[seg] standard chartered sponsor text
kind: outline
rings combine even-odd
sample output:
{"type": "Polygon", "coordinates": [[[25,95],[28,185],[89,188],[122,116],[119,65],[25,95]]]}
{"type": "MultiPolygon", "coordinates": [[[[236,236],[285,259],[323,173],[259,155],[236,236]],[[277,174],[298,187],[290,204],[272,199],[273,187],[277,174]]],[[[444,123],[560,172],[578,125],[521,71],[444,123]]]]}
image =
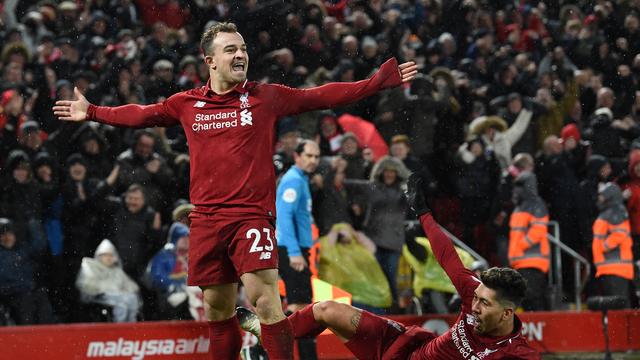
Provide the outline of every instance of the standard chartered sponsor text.
{"type": "Polygon", "coordinates": [[[195,115],[194,119],[195,121],[192,125],[192,130],[195,132],[210,130],[222,129],[236,127],[238,126],[238,114],[237,109],[233,111],[223,112],[219,112],[211,114],[205,114],[199,113],[195,115]],[[218,120],[225,120],[228,119],[227,121],[215,121],[218,120]]]}
{"type": "Polygon", "coordinates": [[[452,340],[455,346],[464,359],[479,360],[484,358],[493,352],[476,352],[472,347],[470,342],[464,325],[464,321],[462,319],[453,325],[451,329],[451,334],[452,340]]]}
{"type": "Polygon", "coordinates": [[[232,110],[234,111],[224,112],[219,112],[211,114],[205,114],[199,113],[195,115],[195,121],[198,122],[202,121],[221,120],[226,119],[237,118],[237,110],[232,110]]]}
{"type": "Polygon", "coordinates": [[[129,340],[121,337],[117,340],[109,341],[93,341],[88,344],[86,356],[89,358],[102,358],[131,356],[131,360],[140,360],[145,358],[145,356],[167,356],[189,354],[206,354],[209,350],[209,339],[202,336],[196,338],[159,339],[139,340],[129,340]]]}

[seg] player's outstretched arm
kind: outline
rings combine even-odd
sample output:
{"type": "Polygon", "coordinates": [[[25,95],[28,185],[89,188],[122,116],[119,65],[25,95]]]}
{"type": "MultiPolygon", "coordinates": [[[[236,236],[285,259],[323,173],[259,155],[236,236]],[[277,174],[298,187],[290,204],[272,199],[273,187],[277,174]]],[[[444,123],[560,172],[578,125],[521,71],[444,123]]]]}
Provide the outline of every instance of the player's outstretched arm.
{"type": "MultiPolygon", "coordinates": [[[[179,124],[178,117],[178,112],[175,107],[168,106],[169,100],[159,103],[148,105],[129,104],[115,107],[100,106],[96,106],[90,103],[78,89],[74,87],[75,100],[58,100],[53,108],[54,115],[64,121],[80,121],[91,120],[115,126],[133,127],[138,128],[160,126],[170,126],[179,124]]],[[[174,101],[173,104],[179,104],[179,101],[174,101]]]]}
{"type": "Polygon", "coordinates": [[[56,101],[54,108],[53,106],[54,115],[58,117],[60,120],[69,121],[83,121],[87,119],[87,111],[90,104],[84,96],[78,89],[77,87],[74,87],[74,93],[77,100],[62,100],[56,101]]]}
{"type": "Polygon", "coordinates": [[[354,82],[332,82],[321,86],[304,89],[296,89],[274,84],[271,88],[275,93],[270,97],[276,101],[274,108],[277,116],[291,115],[312,110],[335,108],[353,103],[370,96],[382,90],[399,86],[405,82],[411,81],[417,73],[417,65],[413,62],[408,62],[398,65],[396,58],[391,58],[381,65],[371,78],[354,82]]]}
{"type": "Polygon", "coordinates": [[[422,179],[419,174],[414,173],[410,175],[407,185],[407,199],[410,206],[416,214],[431,245],[433,253],[439,263],[445,271],[460,294],[461,294],[467,282],[470,278],[471,272],[464,267],[454,247],[450,238],[441,230],[439,225],[432,216],[431,211],[426,201],[422,187],[422,179]]]}

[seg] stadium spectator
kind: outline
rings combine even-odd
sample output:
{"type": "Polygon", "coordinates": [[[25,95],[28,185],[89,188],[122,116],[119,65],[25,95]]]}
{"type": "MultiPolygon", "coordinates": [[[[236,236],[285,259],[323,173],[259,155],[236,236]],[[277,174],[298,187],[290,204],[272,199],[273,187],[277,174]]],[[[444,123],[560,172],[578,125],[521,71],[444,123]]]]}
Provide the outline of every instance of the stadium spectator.
{"type": "Polygon", "coordinates": [[[142,185],[134,183],[126,191],[123,199],[115,209],[111,226],[113,243],[119,249],[121,264],[125,272],[135,281],[141,281],[148,262],[153,254],[163,246],[160,238],[161,222],[160,214],[147,204],[145,189],[142,185]]]}
{"type": "Polygon", "coordinates": [[[50,303],[45,289],[37,287],[34,270],[42,259],[41,255],[46,246],[45,238],[35,236],[19,238],[14,229],[12,220],[5,218],[0,218],[0,302],[9,309],[12,318],[18,325],[41,324],[53,323],[55,321],[50,303]]]}
{"type": "Polygon", "coordinates": [[[112,307],[113,322],[135,322],[141,305],[138,285],[123,271],[118,254],[114,246],[107,238],[98,245],[93,258],[86,257],[82,259],[82,263],[76,279],[76,286],[80,292],[81,301],[87,303],[96,303],[112,307]]]}
{"type": "Polygon", "coordinates": [[[490,251],[486,239],[481,238],[481,233],[486,230],[486,226],[489,219],[491,208],[498,188],[500,173],[500,167],[495,153],[489,149],[482,137],[476,137],[461,145],[455,158],[456,172],[456,194],[461,198],[461,220],[464,227],[462,240],[474,248],[480,250],[483,255],[489,255],[490,251]]]}
{"type": "Polygon", "coordinates": [[[522,305],[526,311],[539,311],[548,309],[545,291],[550,262],[550,250],[547,236],[549,215],[544,203],[537,193],[537,183],[535,175],[531,172],[525,171],[515,178],[513,190],[513,195],[515,207],[510,218],[509,261],[511,266],[519,272],[527,281],[528,289],[522,305]]]}
{"type": "Polygon", "coordinates": [[[371,172],[369,181],[346,180],[347,186],[356,188],[364,194],[365,201],[364,206],[365,216],[363,224],[364,233],[376,244],[376,257],[390,285],[393,301],[397,301],[398,297],[396,280],[399,261],[404,243],[404,221],[408,210],[406,200],[401,187],[410,174],[408,170],[400,160],[389,156],[385,156],[376,162],[371,172]]]}
{"type": "Polygon", "coordinates": [[[628,213],[624,205],[624,200],[619,186],[613,183],[607,183],[600,186],[598,194],[598,206],[601,212],[593,225],[593,240],[592,247],[594,264],[596,268],[595,276],[598,280],[601,296],[619,296],[624,299],[625,307],[630,307],[631,301],[631,282],[634,278],[634,270],[631,233],[628,213]]]}
{"type": "Polygon", "coordinates": [[[44,237],[42,230],[42,204],[39,190],[39,186],[33,174],[31,162],[27,154],[21,150],[12,150],[7,157],[6,166],[1,180],[0,203],[0,216],[10,217],[13,221],[13,230],[18,239],[25,239],[31,237],[44,237]]]}
{"type": "Polygon", "coordinates": [[[75,274],[83,257],[90,257],[98,245],[102,235],[110,234],[111,232],[103,222],[110,206],[106,199],[115,184],[119,170],[119,166],[114,167],[109,176],[103,180],[88,176],[86,162],[82,155],[76,153],[69,156],[66,161],[66,169],[62,187],[63,207],[62,220],[64,240],[64,250],[70,273],[75,274]]]}
{"type": "Polygon", "coordinates": [[[313,215],[319,230],[320,236],[326,235],[336,223],[353,223],[352,203],[353,199],[349,193],[345,181],[346,177],[345,170],[348,162],[340,157],[334,157],[331,162],[330,169],[322,176],[322,180],[314,191],[313,204],[313,215]]]}
{"type": "MultiPolygon", "coordinates": [[[[118,156],[117,162],[120,166],[120,170],[118,178],[118,190],[123,191],[127,189],[133,184],[139,184],[145,187],[145,203],[155,209],[166,209],[168,204],[173,203],[170,190],[173,185],[173,171],[164,157],[155,151],[156,143],[156,135],[150,130],[144,129],[135,131],[133,138],[133,143],[130,149],[126,150],[118,156]]],[[[125,262],[125,268],[127,268],[126,261],[125,262]]]]}

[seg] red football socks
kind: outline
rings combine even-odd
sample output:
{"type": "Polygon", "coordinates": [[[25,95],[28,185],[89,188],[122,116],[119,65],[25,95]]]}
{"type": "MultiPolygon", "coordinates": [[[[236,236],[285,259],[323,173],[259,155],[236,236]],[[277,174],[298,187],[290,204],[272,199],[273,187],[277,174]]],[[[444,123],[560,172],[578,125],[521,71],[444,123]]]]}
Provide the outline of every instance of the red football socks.
{"type": "Polygon", "coordinates": [[[293,330],[293,334],[296,339],[303,338],[311,338],[316,337],[322,333],[326,328],[326,327],[315,320],[313,312],[313,308],[314,304],[310,304],[301,310],[295,312],[288,317],[293,330]]]}
{"type": "Polygon", "coordinates": [[[293,333],[291,324],[287,318],[273,324],[267,324],[261,323],[262,340],[262,344],[268,355],[270,360],[289,360],[293,359],[293,333]]]}
{"type": "Polygon", "coordinates": [[[209,352],[212,360],[237,360],[242,346],[242,336],[240,326],[237,318],[235,315],[229,319],[221,321],[208,321],[210,342],[209,352]]]}

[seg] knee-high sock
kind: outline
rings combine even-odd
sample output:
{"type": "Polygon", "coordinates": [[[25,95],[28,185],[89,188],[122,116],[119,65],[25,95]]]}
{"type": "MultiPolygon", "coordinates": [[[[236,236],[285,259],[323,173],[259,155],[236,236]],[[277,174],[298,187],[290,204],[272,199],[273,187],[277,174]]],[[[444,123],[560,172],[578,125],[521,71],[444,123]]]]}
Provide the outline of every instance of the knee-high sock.
{"type": "Polygon", "coordinates": [[[242,336],[239,323],[235,315],[232,318],[221,321],[208,321],[209,329],[210,345],[209,352],[212,360],[237,360],[242,346],[242,336]]]}
{"type": "Polygon", "coordinates": [[[301,338],[311,338],[316,337],[324,331],[326,327],[315,320],[313,313],[313,308],[314,304],[310,304],[301,310],[295,312],[288,317],[293,330],[293,334],[296,339],[301,338]]]}
{"type": "Polygon", "coordinates": [[[287,317],[285,319],[273,324],[267,324],[261,323],[262,343],[268,355],[270,360],[289,360],[293,359],[293,334],[291,325],[287,317]]]}

